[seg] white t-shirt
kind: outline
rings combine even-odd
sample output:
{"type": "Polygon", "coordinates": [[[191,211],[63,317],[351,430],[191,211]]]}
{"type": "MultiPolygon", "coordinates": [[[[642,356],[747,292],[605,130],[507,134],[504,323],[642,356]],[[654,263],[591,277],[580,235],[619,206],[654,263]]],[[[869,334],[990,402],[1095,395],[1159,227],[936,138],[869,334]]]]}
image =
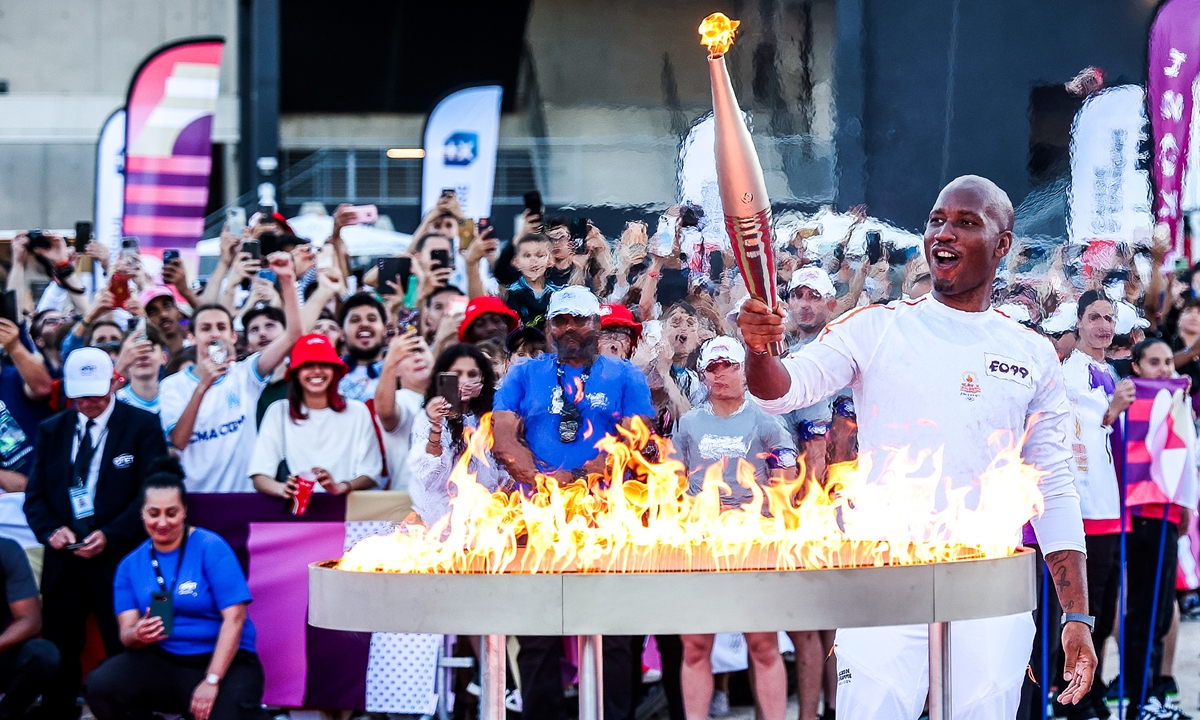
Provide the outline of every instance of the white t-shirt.
{"type": "Polygon", "coordinates": [[[400,417],[397,425],[390,433],[380,425],[380,431],[387,460],[387,464],[390,475],[389,490],[409,490],[408,482],[409,474],[407,460],[411,444],[411,432],[417,414],[423,413],[424,397],[418,392],[408,389],[400,389],[395,392],[396,410],[400,417]]]}
{"type": "MultiPolygon", "coordinates": [[[[286,457],[289,469],[293,475],[319,467],[324,469],[338,482],[353,480],[360,476],[367,476],[378,482],[382,471],[382,459],[370,411],[363,403],[349,399],[342,413],[328,408],[319,410],[308,409],[308,418],[297,423],[289,417],[289,402],[285,399],[271,403],[264,415],[247,473],[247,482],[251,475],[260,474],[275,478],[280,460],[286,457]]],[[[324,491],[319,484],[313,490],[324,491]]]]}
{"type": "MultiPolygon", "coordinates": [[[[244,360],[232,363],[228,373],[211,386],[202,399],[189,444],[180,454],[180,460],[185,472],[185,484],[189,492],[254,492],[247,470],[257,434],[254,421],[257,400],[269,380],[259,375],[257,364],[259,357],[257,353],[244,360]]],[[[164,379],[160,386],[160,420],[169,438],[199,384],[199,377],[192,367],[164,379]]]]}
{"type": "Polygon", "coordinates": [[[1083,517],[1088,520],[1111,520],[1120,518],[1120,492],[1114,464],[1109,445],[1109,438],[1112,428],[1102,423],[1111,399],[1104,386],[1093,386],[1092,369],[1109,377],[1115,386],[1116,380],[1108,363],[1098,363],[1080,350],[1075,350],[1062,364],[1067,394],[1073,412],[1067,436],[1072,450],[1071,466],[1080,500],[1083,517]]]}
{"type": "Polygon", "coordinates": [[[1057,355],[1049,341],[992,309],[977,313],[958,311],[940,303],[930,294],[914,300],[864,307],[831,324],[819,339],[783,361],[792,381],[784,397],[759,403],[769,412],[776,415],[808,406],[848,385],[853,390],[861,453],[910,446],[911,452],[944,450],[942,472],[958,488],[971,488],[990,464],[997,448],[988,441],[998,432],[1018,443],[1029,425],[1029,434],[1022,447],[1023,460],[1047,472],[1039,487],[1045,499],[1044,514],[1031,520],[1044,554],[1066,549],[1086,552],[1079,501],[1069,464],[1071,455],[1065,432],[1072,416],[1057,355]]]}
{"type": "Polygon", "coordinates": [[[377,361],[371,364],[370,371],[366,365],[355,365],[340,379],[338,388],[340,395],[349,400],[356,400],[364,403],[373,398],[378,384],[379,373],[382,367],[381,361],[377,361]]]}

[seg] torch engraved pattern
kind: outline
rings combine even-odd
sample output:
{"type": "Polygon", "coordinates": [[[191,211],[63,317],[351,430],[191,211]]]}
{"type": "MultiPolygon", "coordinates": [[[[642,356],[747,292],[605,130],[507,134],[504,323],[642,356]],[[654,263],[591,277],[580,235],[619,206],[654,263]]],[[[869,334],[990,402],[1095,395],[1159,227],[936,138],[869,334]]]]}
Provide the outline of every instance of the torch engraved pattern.
{"type": "MultiPolygon", "coordinates": [[[[771,211],[768,207],[753,215],[744,217],[725,215],[726,226],[738,266],[743,275],[750,295],[774,309],[778,303],[771,223],[771,211]]],[[[784,354],[786,347],[780,342],[769,345],[768,351],[771,355],[778,356],[784,354]]]]}

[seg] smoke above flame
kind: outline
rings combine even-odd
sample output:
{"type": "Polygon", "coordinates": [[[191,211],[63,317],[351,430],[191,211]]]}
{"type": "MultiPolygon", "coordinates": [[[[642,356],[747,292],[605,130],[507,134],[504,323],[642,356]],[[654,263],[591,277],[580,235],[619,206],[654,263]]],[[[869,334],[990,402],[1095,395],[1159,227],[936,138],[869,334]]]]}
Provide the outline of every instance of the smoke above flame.
{"type": "Polygon", "coordinates": [[[698,29],[701,39],[700,43],[708,49],[710,58],[716,58],[725,54],[732,45],[740,21],[730,19],[722,13],[717,12],[710,15],[704,19],[698,29]]]}
{"type": "Polygon", "coordinates": [[[487,463],[491,437],[491,416],[485,416],[450,476],[451,512],[427,528],[417,522],[399,526],[393,533],[361,539],[337,564],[341,570],[413,573],[516,573],[786,570],[917,564],[1010,555],[1020,543],[1020,527],[1044,508],[1038,485],[1044,472],[1021,462],[1020,444],[993,437],[993,459],[987,471],[967,486],[956,486],[941,473],[942,452],[900,450],[861,456],[857,462],[832,466],[825,486],[805,476],[760,488],[749,463],[737,457],[737,480],[753,494],[740,508],[723,507],[721,496],[730,492],[720,464],[708,469],[700,492],[692,496],[682,462],[647,459],[649,444],[667,459],[670,442],[652,435],[640,420],[597,443],[607,455],[607,473],[561,485],[554,479],[539,475],[532,494],[489,492],[470,471],[473,463],[487,463]]]}

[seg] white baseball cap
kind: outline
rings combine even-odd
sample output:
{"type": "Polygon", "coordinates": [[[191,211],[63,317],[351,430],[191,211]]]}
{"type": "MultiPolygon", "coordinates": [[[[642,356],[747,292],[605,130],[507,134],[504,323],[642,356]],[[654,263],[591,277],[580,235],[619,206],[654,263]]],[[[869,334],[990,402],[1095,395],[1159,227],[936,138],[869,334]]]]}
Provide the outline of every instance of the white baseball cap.
{"type": "Polygon", "coordinates": [[[999,311],[1018,323],[1028,323],[1032,321],[1030,313],[1026,306],[1016,303],[1007,303],[995,308],[999,311]]]}
{"type": "Polygon", "coordinates": [[[1074,301],[1062,302],[1053,314],[1041,322],[1040,326],[1043,331],[1049,334],[1057,334],[1069,332],[1075,329],[1077,320],[1077,303],[1074,301]]]}
{"type": "Polygon", "coordinates": [[[547,311],[547,318],[552,318],[558,315],[570,314],[580,317],[600,317],[602,312],[599,301],[593,293],[583,286],[571,285],[555,292],[551,296],[547,311]]]}
{"type": "Polygon", "coordinates": [[[719,336],[711,339],[702,346],[697,362],[697,369],[703,371],[712,363],[718,360],[723,360],[739,365],[744,364],[746,357],[746,352],[742,344],[732,337],[724,336],[719,336]]]}
{"type": "Polygon", "coordinates": [[[796,270],[793,274],[788,287],[789,292],[801,287],[807,287],[813,290],[823,297],[830,299],[835,298],[835,289],[826,271],[818,266],[806,266],[796,270]]]}
{"type": "Polygon", "coordinates": [[[1151,324],[1148,320],[1140,316],[1136,308],[1124,300],[1113,303],[1116,313],[1116,320],[1114,333],[1117,335],[1127,335],[1136,329],[1145,329],[1151,324]]]}
{"type": "Polygon", "coordinates": [[[114,370],[113,363],[108,353],[98,348],[87,347],[72,351],[66,360],[63,371],[67,398],[98,397],[109,394],[114,370]]]}

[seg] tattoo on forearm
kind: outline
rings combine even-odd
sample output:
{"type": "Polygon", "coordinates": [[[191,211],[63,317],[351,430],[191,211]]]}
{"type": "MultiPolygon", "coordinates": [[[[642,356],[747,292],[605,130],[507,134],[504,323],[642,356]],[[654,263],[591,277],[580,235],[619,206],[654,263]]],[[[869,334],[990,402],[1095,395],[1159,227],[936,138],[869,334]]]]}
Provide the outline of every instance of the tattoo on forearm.
{"type": "Polygon", "coordinates": [[[1075,589],[1073,578],[1078,581],[1080,558],[1074,557],[1080,553],[1073,551],[1057,551],[1044,556],[1064,612],[1075,612],[1077,607],[1082,612],[1087,612],[1086,587],[1075,589]],[[1084,597],[1079,599],[1080,590],[1084,593],[1084,597]]]}

